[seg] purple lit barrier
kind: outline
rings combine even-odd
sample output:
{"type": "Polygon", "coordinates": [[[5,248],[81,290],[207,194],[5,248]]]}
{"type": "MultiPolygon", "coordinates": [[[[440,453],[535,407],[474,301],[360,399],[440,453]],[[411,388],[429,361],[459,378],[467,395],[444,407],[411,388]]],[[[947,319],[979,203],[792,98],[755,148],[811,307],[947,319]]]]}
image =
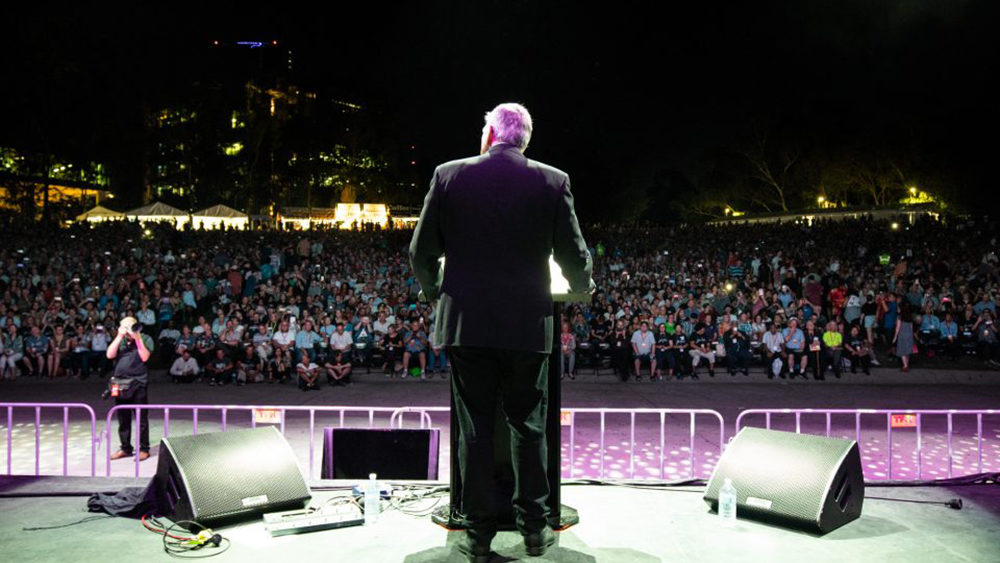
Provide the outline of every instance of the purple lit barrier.
{"type": "Polygon", "coordinates": [[[88,416],[90,425],[90,439],[91,461],[90,476],[96,476],[96,442],[98,437],[96,430],[96,416],[93,410],[89,405],[80,403],[0,403],[0,408],[6,408],[7,412],[6,423],[6,445],[7,451],[6,474],[12,476],[14,409],[34,409],[34,452],[35,456],[34,475],[37,476],[41,474],[40,462],[42,413],[43,409],[48,411],[62,409],[62,475],[68,475],[69,464],[68,459],[69,425],[70,427],[69,414],[71,409],[81,409],[88,416]]]}
{"type": "Polygon", "coordinates": [[[696,415],[712,417],[718,423],[718,454],[715,459],[721,456],[724,443],[724,430],[725,424],[722,416],[719,412],[709,409],[665,409],[643,408],[634,409],[620,408],[562,408],[561,424],[569,427],[569,452],[568,459],[571,478],[576,460],[576,434],[577,418],[596,414],[599,418],[599,479],[606,478],[605,460],[608,448],[606,442],[607,430],[606,419],[608,415],[627,415],[629,419],[629,467],[628,471],[629,479],[636,479],[636,415],[650,415],[658,418],[659,455],[658,474],[660,480],[668,480],[665,468],[666,458],[666,439],[668,435],[666,420],[668,415],[680,415],[689,418],[687,425],[689,478],[695,479],[696,451],[695,445],[696,429],[696,415]]]}
{"type": "Polygon", "coordinates": [[[450,407],[403,407],[395,409],[392,413],[390,419],[390,427],[403,428],[403,418],[406,413],[417,413],[419,417],[421,429],[432,428],[432,421],[430,413],[450,413],[450,407]]]}
{"type": "MultiPolygon", "coordinates": [[[[771,429],[773,416],[794,415],[795,433],[803,433],[803,414],[809,418],[808,423],[814,423],[816,418],[810,415],[822,416],[821,423],[825,425],[825,436],[831,437],[832,415],[852,415],[854,419],[854,437],[865,454],[867,450],[862,439],[862,415],[873,415],[885,418],[885,454],[884,463],[887,469],[882,480],[893,480],[893,464],[894,456],[894,435],[912,428],[915,432],[915,444],[916,466],[915,475],[906,480],[922,480],[924,472],[925,427],[928,423],[927,418],[944,416],[946,424],[944,435],[946,442],[946,477],[941,476],[933,478],[954,478],[955,453],[954,438],[956,422],[971,424],[973,416],[975,424],[975,448],[977,473],[985,473],[983,423],[984,415],[1000,416],[1000,410],[910,409],[749,409],[741,412],[736,419],[735,427],[736,433],[743,427],[745,417],[764,415],[764,428],[771,429]]],[[[806,432],[816,434],[815,427],[811,426],[806,432]]],[[[905,477],[909,470],[902,469],[898,472],[905,477]]],[[[939,474],[938,468],[929,470],[931,474],[939,474]]],[[[967,471],[962,475],[974,474],[967,471]]],[[[994,465],[994,459],[987,462],[994,465]]],[[[870,451],[878,451],[873,446],[870,451]]],[[[1000,463],[999,454],[996,462],[1000,463]]],[[[866,467],[872,469],[872,464],[866,467]]]]}
{"type": "MultiPolygon", "coordinates": [[[[562,408],[561,413],[561,424],[568,429],[569,453],[562,456],[562,462],[569,464],[571,478],[577,459],[576,448],[577,418],[592,416],[598,419],[599,425],[598,437],[599,441],[599,478],[606,478],[605,458],[608,451],[608,415],[617,415],[628,416],[629,479],[636,479],[636,442],[637,415],[648,415],[655,418],[658,423],[659,453],[658,475],[660,480],[669,480],[666,471],[666,439],[668,435],[667,415],[677,415],[687,417],[684,432],[688,442],[689,478],[695,478],[696,452],[695,444],[696,432],[696,415],[706,415],[714,419],[718,427],[718,454],[721,455],[724,441],[724,420],[721,414],[716,411],[707,409],[646,409],[608,408],[562,408]]],[[[420,428],[432,427],[430,413],[449,413],[449,407],[403,407],[394,412],[391,418],[391,426],[402,427],[403,415],[407,413],[417,413],[420,417],[420,428]]]]}
{"type": "MultiPolygon", "coordinates": [[[[376,428],[375,417],[376,413],[389,416],[387,427],[402,427],[403,422],[402,417],[403,412],[433,411],[434,407],[409,408],[380,407],[322,406],[246,405],[178,405],[156,404],[121,404],[110,409],[106,418],[106,426],[103,434],[108,440],[109,447],[106,456],[106,476],[111,476],[111,445],[114,418],[121,409],[134,411],[132,437],[133,441],[135,476],[139,476],[140,461],[139,456],[139,424],[141,411],[163,412],[163,437],[169,437],[171,414],[178,411],[190,412],[192,434],[198,434],[199,414],[206,413],[218,413],[220,418],[221,431],[226,431],[229,411],[235,411],[248,414],[251,428],[256,428],[259,418],[270,418],[265,423],[278,423],[281,434],[285,434],[286,412],[309,413],[309,477],[314,474],[316,413],[335,413],[339,415],[339,427],[344,429],[346,413],[367,413],[367,428],[376,428]]],[[[421,415],[421,427],[431,424],[429,416],[426,412],[421,415]]],[[[447,411],[448,407],[439,407],[447,411]]],[[[151,444],[155,442],[151,436],[151,444]]]]}

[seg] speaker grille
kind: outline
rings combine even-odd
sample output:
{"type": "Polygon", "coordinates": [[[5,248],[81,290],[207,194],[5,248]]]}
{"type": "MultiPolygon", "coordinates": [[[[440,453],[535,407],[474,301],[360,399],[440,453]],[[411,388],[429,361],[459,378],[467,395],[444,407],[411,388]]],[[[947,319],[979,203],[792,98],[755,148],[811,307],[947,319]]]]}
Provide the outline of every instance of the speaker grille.
{"type": "Polygon", "coordinates": [[[857,447],[854,441],[746,427],[734,438],[717,465],[705,494],[705,500],[717,509],[718,493],[726,477],[731,478],[737,490],[737,500],[740,512],[745,515],[785,522],[804,527],[825,530],[835,521],[839,525],[852,519],[846,512],[855,510],[860,513],[859,492],[863,497],[863,485],[860,481],[860,460],[855,461],[857,447]],[[836,496],[839,491],[843,504],[838,503],[836,496]]]}
{"type": "Polygon", "coordinates": [[[169,450],[180,474],[185,495],[190,503],[192,518],[201,521],[223,519],[237,515],[260,513],[263,509],[292,504],[301,505],[310,495],[289,445],[274,427],[258,428],[163,439],[163,446],[169,450]]]}

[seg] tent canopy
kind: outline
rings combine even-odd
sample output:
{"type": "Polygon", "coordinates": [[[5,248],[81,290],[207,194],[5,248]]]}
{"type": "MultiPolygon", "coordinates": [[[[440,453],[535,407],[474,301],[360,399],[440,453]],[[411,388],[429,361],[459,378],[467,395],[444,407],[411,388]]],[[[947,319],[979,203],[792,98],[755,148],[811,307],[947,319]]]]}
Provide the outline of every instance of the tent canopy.
{"type": "Polygon", "coordinates": [[[126,216],[133,217],[138,216],[149,217],[153,216],[174,217],[187,217],[188,213],[167,204],[160,202],[156,202],[131,210],[125,213],[126,216]]]}
{"type": "Polygon", "coordinates": [[[244,213],[227,206],[220,204],[192,213],[192,216],[197,217],[207,217],[231,219],[246,219],[248,216],[244,213]]]}
{"type": "Polygon", "coordinates": [[[124,213],[112,210],[99,205],[75,217],[77,221],[81,221],[93,219],[119,219],[125,217],[124,213]]]}

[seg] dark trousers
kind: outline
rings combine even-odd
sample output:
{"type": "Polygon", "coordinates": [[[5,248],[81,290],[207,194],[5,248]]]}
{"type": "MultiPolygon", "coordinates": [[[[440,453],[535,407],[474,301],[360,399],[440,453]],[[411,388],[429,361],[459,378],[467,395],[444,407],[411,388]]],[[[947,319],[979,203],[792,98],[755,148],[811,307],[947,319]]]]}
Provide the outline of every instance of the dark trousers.
{"type": "MultiPolygon", "coordinates": [[[[131,456],[134,451],[131,434],[133,421],[135,417],[135,411],[131,409],[122,409],[117,412],[118,422],[118,433],[121,445],[120,450],[131,456]]],[[[148,415],[148,409],[143,409],[140,415],[139,432],[140,450],[146,452],[150,450],[148,415]]],[[[139,385],[130,399],[125,399],[120,397],[116,399],[116,404],[120,405],[127,404],[148,404],[147,385],[139,385]]]]}
{"type": "Polygon", "coordinates": [[[850,361],[852,373],[855,373],[859,364],[867,375],[870,371],[871,359],[871,355],[867,354],[860,356],[851,353],[848,357],[850,361]]]}
{"type": "Polygon", "coordinates": [[[749,349],[739,349],[732,347],[727,350],[727,358],[729,370],[731,373],[737,370],[748,370],[751,358],[751,354],[749,349]]]}
{"type": "Polygon", "coordinates": [[[548,355],[543,353],[476,347],[452,346],[446,349],[452,364],[452,389],[459,429],[459,443],[451,446],[457,449],[462,485],[461,500],[470,535],[485,540],[495,536],[497,526],[494,502],[494,426],[498,398],[502,398],[507,427],[495,431],[510,433],[511,454],[515,483],[513,505],[517,528],[524,534],[537,532],[545,526],[548,513],[546,502],[550,492],[547,478],[546,419],[548,400],[548,355]]]}
{"type": "Polygon", "coordinates": [[[836,377],[840,377],[842,370],[842,349],[826,349],[821,355],[821,359],[819,363],[819,372],[821,378],[825,375],[826,364],[830,365],[836,377]]]}

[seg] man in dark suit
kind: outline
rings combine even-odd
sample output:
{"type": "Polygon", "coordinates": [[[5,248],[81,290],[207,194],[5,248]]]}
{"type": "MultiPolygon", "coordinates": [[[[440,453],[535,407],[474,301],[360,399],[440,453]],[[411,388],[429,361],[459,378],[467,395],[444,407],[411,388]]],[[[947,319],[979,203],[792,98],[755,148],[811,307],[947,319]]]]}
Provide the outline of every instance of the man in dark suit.
{"type": "Polygon", "coordinates": [[[513,501],[517,525],[530,555],[541,555],[556,539],[548,524],[545,426],[547,403],[547,363],[553,336],[553,308],[550,290],[549,256],[553,255],[574,292],[592,290],[592,262],[576,218],[568,174],[523,156],[532,132],[531,118],[526,109],[518,104],[501,104],[486,115],[480,156],[448,162],[437,167],[410,245],[411,266],[426,298],[438,300],[434,340],[445,345],[453,366],[452,389],[460,436],[457,448],[463,487],[461,499],[467,523],[467,534],[458,547],[475,560],[487,560],[496,527],[494,496],[493,427],[497,398],[501,396],[509,428],[516,485],[513,501]],[[438,259],[446,257],[443,269],[438,259]]]}

